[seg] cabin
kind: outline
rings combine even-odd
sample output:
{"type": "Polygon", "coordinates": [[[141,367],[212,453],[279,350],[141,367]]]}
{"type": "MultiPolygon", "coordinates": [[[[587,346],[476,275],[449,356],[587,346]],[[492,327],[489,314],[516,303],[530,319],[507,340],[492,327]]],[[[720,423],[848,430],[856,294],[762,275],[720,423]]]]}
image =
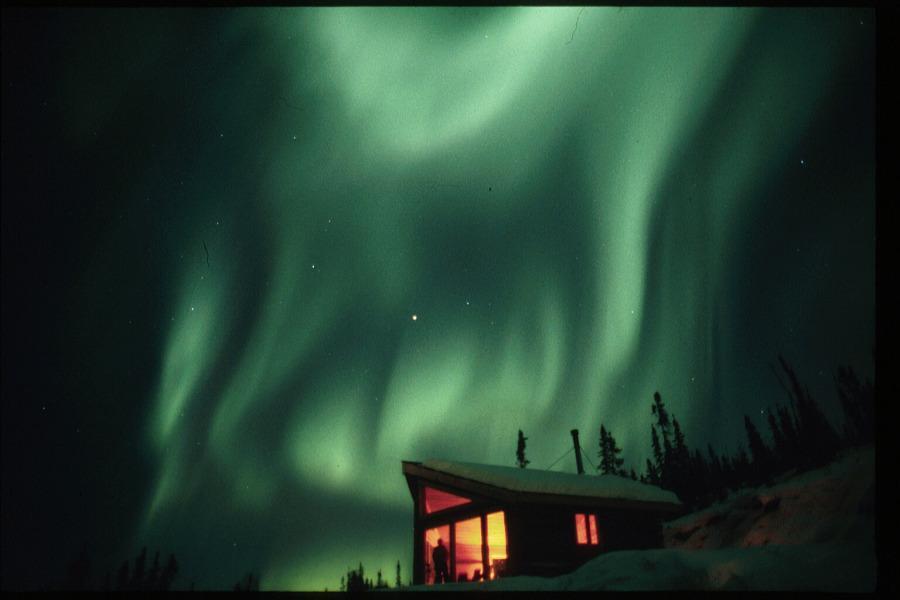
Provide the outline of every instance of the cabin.
{"type": "Polygon", "coordinates": [[[611,475],[584,475],[579,461],[579,474],[431,459],[423,462],[402,461],[402,468],[414,502],[413,579],[415,584],[432,584],[436,582],[432,554],[439,541],[448,551],[449,581],[469,581],[517,575],[555,576],[570,572],[597,555],[614,550],[657,548],[662,546],[662,521],[681,514],[684,508],[673,492],[623,477],[611,475]]]}

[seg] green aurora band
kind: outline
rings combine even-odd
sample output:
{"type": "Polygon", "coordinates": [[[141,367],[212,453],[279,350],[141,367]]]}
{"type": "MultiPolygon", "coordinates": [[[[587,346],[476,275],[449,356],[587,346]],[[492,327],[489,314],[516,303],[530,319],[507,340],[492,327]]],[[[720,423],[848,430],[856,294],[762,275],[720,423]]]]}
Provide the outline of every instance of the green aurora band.
{"type": "MultiPolygon", "coordinates": [[[[568,430],[577,427],[592,458],[601,421],[618,437],[628,466],[640,470],[649,452],[650,401],[657,389],[684,426],[690,444],[733,450],[741,439],[742,418],[782,398],[767,366],[779,352],[801,361],[801,376],[849,362],[868,370],[874,323],[874,149],[867,150],[842,172],[812,170],[836,150],[815,145],[821,115],[871,42],[857,13],[845,11],[559,7],[483,9],[242,9],[218,13],[208,35],[220,63],[184,55],[182,71],[196,76],[171,86],[186,105],[202,104],[204,116],[190,132],[173,131],[159,154],[185,157],[174,180],[158,163],[148,164],[130,191],[137,204],[162,179],[183,200],[165,228],[169,254],[160,312],[162,353],[144,432],[157,469],[133,544],[173,549],[200,582],[227,587],[245,569],[259,569],[265,589],[335,589],[346,567],[359,563],[393,581],[393,563],[400,558],[406,579],[411,567],[411,503],[399,461],[438,458],[513,465],[516,430],[525,430],[532,467],[545,468],[569,448],[568,430]],[[813,332],[845,315],[823,345],[813,332]],[[842,294],[837,278],[858,291],[842,294]],[[793,212],[820,214],[805,221],[793,212]]],[[[133,61],[154,70],[153,50],[175,42],[166,29],[175,12],[147,12],[147,51],[133,61]]],[[[109,83],[106,96],[81,99],[80,128],[101,122],[116,93],[109,83]]],[[[827,375],[812,383],[822,398],[831,394],[827,375]]]]}

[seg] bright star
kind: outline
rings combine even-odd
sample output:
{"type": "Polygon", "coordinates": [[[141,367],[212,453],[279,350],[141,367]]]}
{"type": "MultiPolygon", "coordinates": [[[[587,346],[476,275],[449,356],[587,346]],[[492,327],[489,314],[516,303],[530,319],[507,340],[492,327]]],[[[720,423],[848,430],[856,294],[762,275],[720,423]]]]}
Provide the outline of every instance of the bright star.
{"type": "Polygon", "coordinates": [[[415,321],[417,320],[417,315],[415,314],[414,313],[411,317],[412,320],[415,321]]]}

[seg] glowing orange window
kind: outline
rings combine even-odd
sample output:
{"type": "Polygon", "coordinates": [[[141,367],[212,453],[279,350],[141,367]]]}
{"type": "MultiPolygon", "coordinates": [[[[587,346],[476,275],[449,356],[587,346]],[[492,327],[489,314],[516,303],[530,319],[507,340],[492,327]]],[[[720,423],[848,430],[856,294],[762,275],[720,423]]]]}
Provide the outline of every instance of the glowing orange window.
{"type": "Polygon", "coordinates": [[[463,521],[455,522],[455,556],[456,572],[454,581],[469,581],[481,579],[483,564],[482,550],[483,542],[480,516],[463,521]]]}
{"type": "Polygon", "coordinates": [[[493,579],[506,575],[507,549],[507,544],[504,512],[487,514],[488,556],[489,579],[493,579]]]}
{"type": "Polygon", "coordinates": [[[444,583],[449,581],[449,570],[450,525],[444,525],[438,527],[426,530],[424,548],[425,554],[424,558],[425,570],[425,583],[429,585],[437,582],[444,583]],[[440,554],[436,555],[434,550],[439,546],[443,546],[443,564],[435,566],[434,561],[435,557],[440,557],[440,554]]]}
{"type": "Polygon", "coordinates": [[[471,502],[471,500],[467,498],[426,486],[425,489],[425,512],[429,514],[471,502]]]}
{"type": "Polygon", "coordinates": [[[588,515],[580,513],[575,514],[576,540],[578,545],[598,545],[598,536],[596,520],[596,516],[592,514],[588,515]]]}

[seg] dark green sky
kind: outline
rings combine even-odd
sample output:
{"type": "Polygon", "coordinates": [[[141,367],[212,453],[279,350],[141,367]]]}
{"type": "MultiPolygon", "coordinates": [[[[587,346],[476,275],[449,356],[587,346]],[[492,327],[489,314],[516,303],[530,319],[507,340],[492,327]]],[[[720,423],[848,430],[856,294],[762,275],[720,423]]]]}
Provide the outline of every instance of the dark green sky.
{"type": "Polygon", "coordinates": [[[868,10],[560,8],[482,9],[9,10],[3,12],[3,588],[50,584],[81,545],[88,543],[102,571],[146,545],[177,553],[187,585],[228,587],[250,568],[261,572],[264,589],[335,589],[346,567],[360,562],[393,576],[393,563],[411,568],[411,503],[399,461],[430,458],[513,465],[517,429],[526,431],[531,467],[545,468],[569,447],[573,427],[593,454],[600,422],[616,435],[629,468],[649,456],[650,397],[658,389],[693,445],[733,451],[743,439],[743,413],[755,418],[784,396],[767,365],[783,353],[836,422],[831,374],[842,363],[872,375],[875,292],[874,14],[868,10]]]}

